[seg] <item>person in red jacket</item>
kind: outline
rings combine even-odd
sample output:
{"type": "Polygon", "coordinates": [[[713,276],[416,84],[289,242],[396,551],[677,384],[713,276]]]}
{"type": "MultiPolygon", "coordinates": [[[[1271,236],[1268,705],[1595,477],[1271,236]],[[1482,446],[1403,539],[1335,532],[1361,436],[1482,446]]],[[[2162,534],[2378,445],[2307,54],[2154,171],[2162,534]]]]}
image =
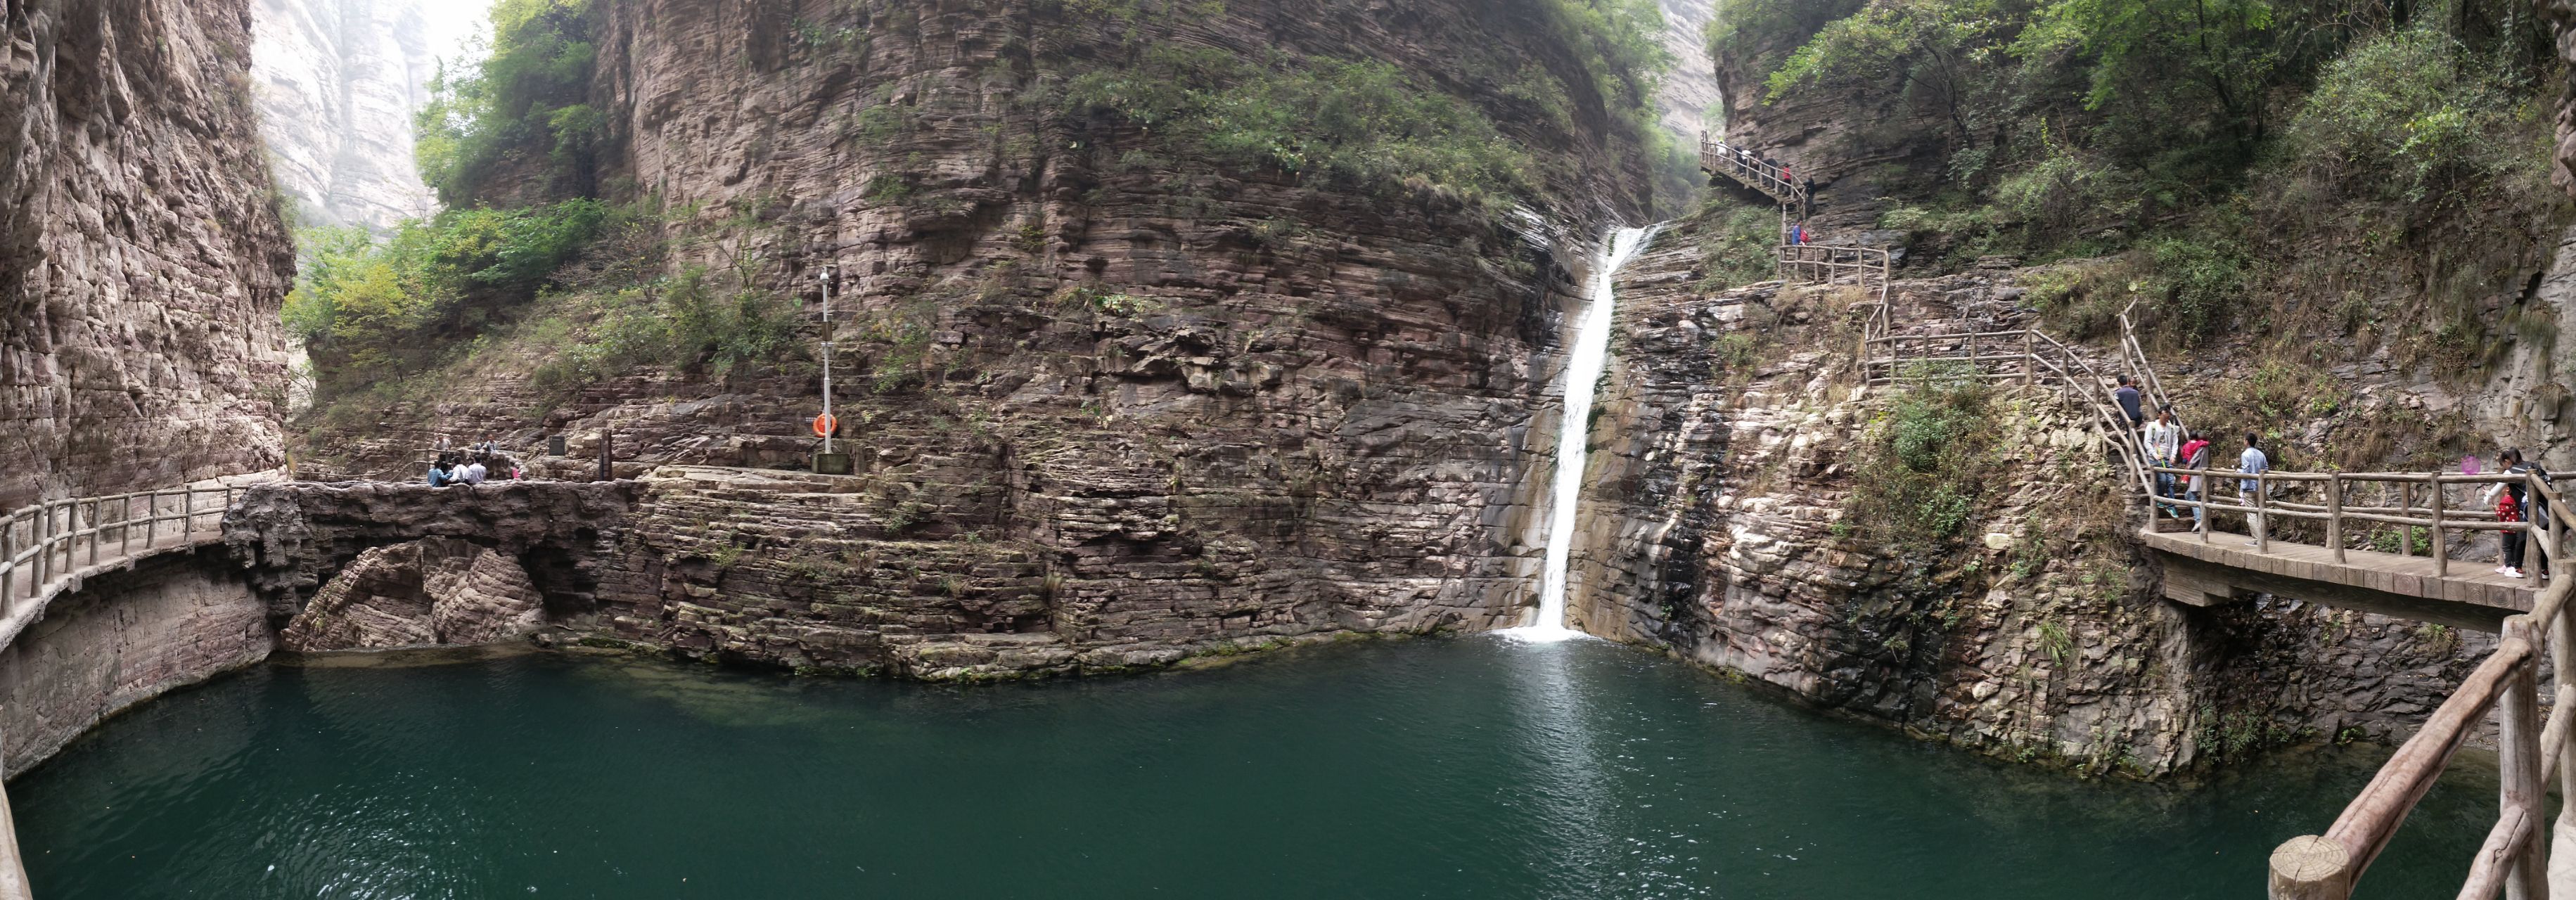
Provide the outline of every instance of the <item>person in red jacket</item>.
{"type": "MultiPolygon", "coordinates": [[[[2186,433],[2186,439],[2179,449],[2177,467],[2197,471],[2206,470],[2208,461],[2207,456],[2211,443],[2195,433],[2186,433]]],[[[2185,499],[2200,503],[2205,497],[2205,476],[2195,473],[2188,478],[2185,493],[2185,499]]],[[[2206,528],[2206,507],[2194,506],[2195,525],[2193,531],[2198,532],[2206,528]]]]}

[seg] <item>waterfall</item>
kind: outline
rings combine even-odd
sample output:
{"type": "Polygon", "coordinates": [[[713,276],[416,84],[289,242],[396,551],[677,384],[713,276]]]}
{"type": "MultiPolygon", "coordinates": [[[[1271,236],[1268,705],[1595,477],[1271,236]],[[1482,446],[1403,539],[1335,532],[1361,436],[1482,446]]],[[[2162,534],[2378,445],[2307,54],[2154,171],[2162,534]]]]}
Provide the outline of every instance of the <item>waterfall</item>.
{"type": "Polygon", "coordinates": [[[1566,587],[1577,508],[1586,466],[1589,421],[1597,382],[1607,363],[1607,349],[1614,318],[1616,273],[1651,239],[1651,229],[1619,228],[1597,262],[1589,303],[1576,330],[1577,336],[1565,367],[1564,397],[1538,614],[1531,624],[1504,632],[1526,640],[1553,641],[1575,636],[1565,625],[1566,587]]]}

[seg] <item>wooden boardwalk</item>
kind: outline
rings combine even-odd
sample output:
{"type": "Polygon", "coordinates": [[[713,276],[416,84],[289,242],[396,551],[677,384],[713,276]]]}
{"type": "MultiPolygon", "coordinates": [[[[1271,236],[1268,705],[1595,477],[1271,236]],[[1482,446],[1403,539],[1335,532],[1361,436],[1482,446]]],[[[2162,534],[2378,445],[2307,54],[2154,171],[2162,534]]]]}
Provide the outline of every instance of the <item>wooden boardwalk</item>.
{"type": "Polygon", "coordinates": [[[2348,549],[2340,562],[2327,547],[2272,541],[2258,550],[2249,535],[2220,531],[2209,534],[2145,531],[2137,539],[2164,562],[2163,594],[2174,601],[2202,607],[2247,599],[2261,593],[2488,632],[2499,631],[2506,616],[2530,611],[2539,592],[2533,580],[2507,578],[2486,562],[2457,562],[2440,575],[2431,557],[2348,549]]]}

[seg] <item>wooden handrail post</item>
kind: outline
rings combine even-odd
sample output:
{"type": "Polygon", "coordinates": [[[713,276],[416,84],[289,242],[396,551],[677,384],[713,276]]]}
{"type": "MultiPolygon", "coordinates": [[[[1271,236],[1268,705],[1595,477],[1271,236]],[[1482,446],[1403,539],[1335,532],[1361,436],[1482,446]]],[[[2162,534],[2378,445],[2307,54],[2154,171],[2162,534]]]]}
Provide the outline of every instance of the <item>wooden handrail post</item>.
{"type": "MultiPolygon", "coordinates": [[[[2536,658],[2514,667],[2498,700],[2499,720],[2500,810],[2527,809],[2535,822],[2539,820],[2546,794],[2541,779],[2540,739],[2543,726],[2537,708],[2536,658]]],[[[2507,848],[2506,897],[2510,900],[2543,900],[2547,895],[2543,875],[2540,829],[2535,828],[2528,844],[2507,848]]],[[[2534,647],[2542,646],[2540,629],[2528,614],[2509,617],[2504,624],[2505,641],[2522,640],[2534,647]]]]}
{"type": "Polygon", "coordinates": [[[102,501],[94,498],[90,503],[88,535],[89,554],[88,563],[94,567],[99,561],[99,547],[103,533],[101,526],[101,515],[102,501]]]}
{"type": "MultiPolygon", "coordinates": [[[[2404,518],[2411,518],[2412,508],[2412,482],[2399,482],[2399,517],[2404,518]]],[[[2413,525],[2399,525],[2401,556],[2412,557],[2413,553],[2412,545],[2413,525]]]]}
{"type": "Polygon", "coordinates": [[[2266,473],[2252,473],[2255,489],[2255,495],[2252,506],[2255,511],[2252,527],[2258,553],[2268,553],[2268,521],[2264,515],[2267,505],[2268,484],[2266,478],[2266,473]]]}
{"type": "Polygon", "coordinates": [[[2025,387],[2035,384],[2035,375],[2037,367],[2037,360],[2032,329],[2025,328],[2022,333],[2023,365],[2022,382],[2025,387]]]}
{"type": "MultiPolygon", "coordinates": [[[[2552,666],[2554,684],[2562,688],[2576,684],[2576,618],[2563,609],[2551,619],[2547,630],[2550,638],[2548,648],[2552,666]]],[[[2576,740],[2568,740],[2555,747],[2542,747],[2541,753],[2557,755],[2562,797],[2576,796],[2576,740]]],[[[2563,803],[2558,819],[2559,827],[2576,829],[2576,803],[2563,803]]]]}
{"type": "Polygon", "coordinates": [[[2268,900],[2347,900],[2352,890],[2349,853],[2340,843],[2321,836],[2310,835],[2292,838],[2277,847],[2269,859],[2268,900]]]}
{"type": "Polygon", "coordinates": [[[2346,551],[2344,546],[2342,525],[2343,507],[2342,474],[2331,474],[2327,484],[2329,515],[2327,522],[2327,540],[2333,561],[2339,564],[2346,562],[2346,551]]]}
{"type": "Polygon", "coordinates": [[[40,504],[40,532],[36,539],[38,564],[35,579],[32,585],[31,595],[40,595],[44,585],[50,581],[51,575],[54,525],[54,507],[50,502],[40,504]]]}
{"type": "Polygon", "coordinates": [[[181,522],[180,540],[184,544],[192,538],[194,531],[194,516],[193,499],[195,491],[192,487],[183,491],[182,515],[181,522]]]}
{"type": "Polygon", "coordinates": [[[2432,535],[2432,556],[2437,577],[2446,577],[2448,564],[2446,540],[2444,530],[2445,493],[2440,482],[2440,474],[2436,471],[2431,478],[2430,516],[2432,535]]]}

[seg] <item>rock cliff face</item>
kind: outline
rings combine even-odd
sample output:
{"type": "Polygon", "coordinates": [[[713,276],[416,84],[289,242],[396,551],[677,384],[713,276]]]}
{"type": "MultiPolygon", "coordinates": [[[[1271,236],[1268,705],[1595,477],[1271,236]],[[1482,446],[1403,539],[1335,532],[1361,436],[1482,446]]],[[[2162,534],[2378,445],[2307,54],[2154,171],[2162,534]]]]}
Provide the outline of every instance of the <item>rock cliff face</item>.
{"type": "Polygon", "coordinates": [[[276,161],[277,186],[293,201],[299,224],[361,226],[382,232],[403,218],[426,215],[434,203],[414,164],[412,114],[425,99],[434,69],[422,0],[259,0],[255,9],[254,75],[263,130],[276,161]]]}
{"type": "Polygon", "coordinates": [[[1691,149],[1703,130],[1712,135],[1722,133],[1723,111],[1713,64],[1704,31],[1714,15],[1714,0],[1658,0],[1666,25],[1664,44],[1674,60],[1658,99],[1663,127],[1685,140],[1685,149],[1691,149]]]}
{"type": "MultiPolygon", "coordinates": [[[[1851,293],[1767,284],[1718,293],[1698,290],[1697,225],[1682,224],[1625,271],[1614,369],[1605,378],[1569,604],[1581,629],[1745,674],[1809,700],[1987,753],[2152,775],[2235,756],[2254,746],[2287,739],[2403,739],[2494,639],[2284,600],[2209,611],[2165,602],[2119,532],[2130,525],[2101,449],[2072,411],[2048,391],[2003,390],[1995,428],[1964,452],[1997,453],[1992,487],[1978,500],[1957,549],[1915,549],[1872,534],[1891,513],[1856,504],[1859,441],[1890,401],[1853,390],[1851,293]]],[[[1900,333],[2017,328],[2020,272],[1990,271],[1896,283],[1892,296],[1900,333]]]]}
{"type": "MultiPolygon", "coordinates": [[[[618,577],[641,581],[602,605],[602,626],[623,637],[782,663],[893,668],[923,673],[1126,664],[1136,658],[1345,630],[1480,628],[1518,621],[1537,567],[1530,473],[1549,465],[1559,332],[1593,234],[1643,209],[1644,156],[1608,142],[1610,117],[1596,99],[1574,101],[1572,132],[1500,122],[1548,171],[1540,217],[1494,216],[1443,192],[1171,161],[1151,134],[1101,114],[1073,122],[1039,102],[1063,77],[1031,60],[1126,57],[1120,26],[1044,2],[812,5],[623,0],[604,4],[595,102],[610,118],[599,181],[618,200],[650,194],[680,213],[661,226],[670,269],[698,262],[812,299],[819,267],[837,272],[839,414],[860,474],[833,484],[750,486],[768,475],[659,479],[618,577]],[[952,663],[906,655],[914,634],[957,632],[1050,647],[1021,661],[952,663]]],[[[539,470],[574,475],[609,431],[624,475],[665,465],[802,468],[817,445],[805,425],[821,404],[812,368],[727,379],[647,369],[553,400],[526,377],[547,351],[531,346],[523,359],[474,370],[453,401],[389,411],[375,430],[326,446],[355,471],[411,479],[410,451],[444,433],[471,440],[492,433],[532,459],[546,434],[569,434],[572,457],[539,470]]],[[[1573,79],[1575,98],[1598,98],[1578,57],[1538,19],[1542,4],[1438,1],[1418,4],[1247,2],[1178,25],[1171,42],[1251,55],[1269,47],[1339,59],[1375,59],[1481,103],[1510,104],[1471,61],[1508,74],[1525,65],[1573,79]]],[[[820,336],[811,306],[801,341],[820,336]]]]}
{"type": "Polygon", "coordinates": [[[249,91],[249,17],[243,0],[8,0],[0,9],[0,221],[0,459],[0,507],[15,507],[41,495],[94,494],[276,467],[283,459],[279,423],[287,354],[277,310],[293,269],[293,251],[277,211],[249,91]]]}
{"type": "Polygon", "coordinates": [[[527,637],[543,624],[541,597],[523,567],[504,554],[460,538],[429,538],[367,549],[318,592],[280,635],[281,648],[298,651],[369,649],[430,645],[473,645],[527,637]]]}

